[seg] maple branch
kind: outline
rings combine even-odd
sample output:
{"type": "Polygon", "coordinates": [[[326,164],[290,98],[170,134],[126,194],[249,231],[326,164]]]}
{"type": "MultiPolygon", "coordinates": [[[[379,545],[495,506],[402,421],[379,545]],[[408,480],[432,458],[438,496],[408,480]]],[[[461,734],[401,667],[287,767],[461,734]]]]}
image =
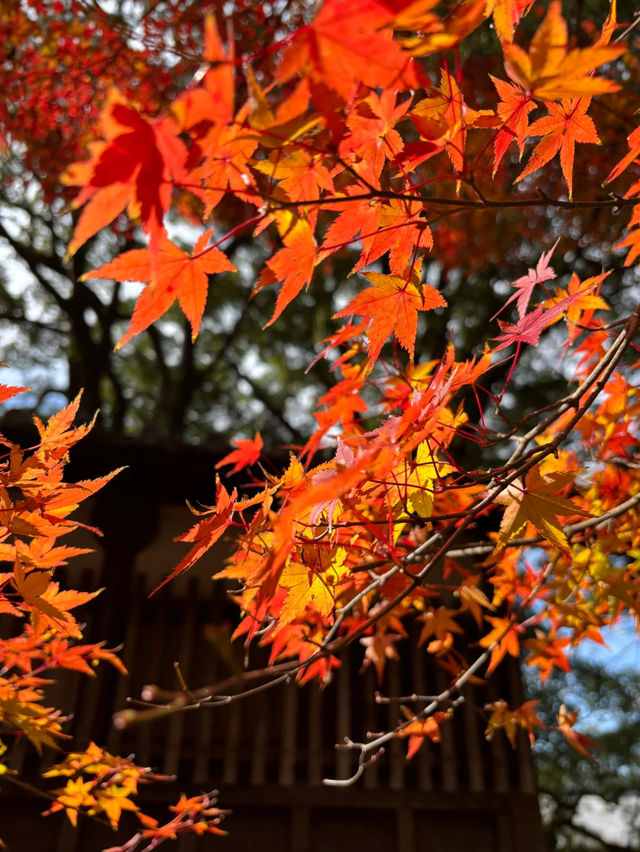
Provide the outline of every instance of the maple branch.
{"type": "MultiPolygon", "coordinates": [[[[637,494],[622,503],[598,516],[568,525],[563,528],[568,540],[577,533],[590,529],[595,529],[624,514],[631,509],[640,504],[640,494],[637,494]]],[[[481,542],[473,542],[463,547],[449,551],[447,555],[454,559],[469,556],[479,556],[488,554],[495,550],[495,546],[491,544],[485,544],[481,542]]],[[[504,546],[508,548],[533,546],[545,542],[545,538],[541,536],[531,536],[511,539],[504,546]]]]}
{"type": "Polygon", "coordinates": [[[539,190],[536,196],[523,199],[510,198],[494,199],[483,197],[477,200],[455,198],[398,192],[391,190],[376,189],[352,195],[323,196],[319,198],[294,201],[259,192],[259,197],[273,205],[272,209],[282,209],[301,208],[350,203],[360,201],[383,199],[421,203],[427,206],[431,205],[457,207],[463,210],[516,209],[536,207],[555,207],[566,210],[593,209],[620,209],[637,205],[637,198],[626,198],[611,194],[608,198],[585,201],[554,198],[539,190]]]}
{"type": "MultiPolygon", "coordinates": [[[[576,407],[576,413],[552,441],[535,448],[521,458],[515,452],[510,461],[499,470],[506,470],[515,460],[520,462],[506,476],[498,478],[494,472],[484,497],[472,503],[461,523],[455,524],[451,522],[433,535],[402,559],[402,564],[396,563],[383,576],[388,580],[402,570],[404,565],[420,561],[431,548],[437,547],[424,566],[395,597],[383,603],[377,611],[359,624],[345,639],[350,642],[362,635],[386,614],[391,611],[413,591],[423,584],[429,573],[441,558],[448,554],[454,541],[473,523],[481,511],[493,504],[503,491],[549,455],[553,454],[570,433],[599,394],[640,327],[640,307],[639,305],[625,327],[589,377],[568,399],[574,398],[566,407],[576,407]],[[592,386],[588,394],[583,393],[588,386],[592,386]]],[[[344,620],[359,600],[382,585],[377,577],[368,587],[343,607],[323,643],[323,647],[333,653],[344,643],[345,638],[332,641],[344,620]]],[[[532,431],[532,438],[540,434],[567,409],[563,408],[550,419],[532,431]]]]}
{"type": "MultiPolygon", "coordinates": [[[[515,621],[513,617],[495,640],[487,647],[465,671],[456,677],[453,683],[439,694],[433,697],[429,704],[423,709],[414,713],[412,717],[403,720],[394,728],[365,743],[358,743],[345,738],[344,748],[359,749],[358,769],[354,775],[347,779],[323,779],[323,784],[330,786],[350,786],[359,778],[370,760],[369,754],[378,755],[383,752],[385,744],[395,738],[411,725],[430,716],[441,706],[449,705],[454,710],[459,704],[464,702],[464,696],[460,695],[455,699],[451,698],[455,692],[459,692],[469,680],[490,658],[493,651],[499,644],[515,621]]],[[[553,562],[549,562],[533,588],[519,606],[519,611],[524,612],[531,601],[535,598],[553,569],[553,562]]]]}

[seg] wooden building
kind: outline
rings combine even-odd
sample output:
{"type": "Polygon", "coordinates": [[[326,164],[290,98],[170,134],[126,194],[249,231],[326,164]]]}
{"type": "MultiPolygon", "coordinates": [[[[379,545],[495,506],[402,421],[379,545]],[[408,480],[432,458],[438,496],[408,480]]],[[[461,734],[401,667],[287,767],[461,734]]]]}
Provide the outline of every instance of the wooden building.
{"type": "MultiPolygon", "coordinates": [[[[406,742],[398,739],[353,787],[326,787],[322,778],[347,778],[354,770],[355,753],[334,748],[346,735],[360,740],[367,731],[385,730],[397,722],[398,706],[375,704],[375,673],[358,674],[362,656],[359,646],[351,648],[333,682],[325,688],[287,684],[227,705],[185,712],[141,726],[119,730],[112,725],[112,715],[150,683],[169,689],[178,688],[173,662],[178,660],[188,687],[195,689],[229,676],[236,664],[220,641],[236,614],[221,585],[209,579],[224,557],[223,547],[150,600],[148,593],[184,553],[172,540],[192,522],[183,500],[212,501],[214,465],[223,450],[148,445],[88,438],[74,450],[68,473],[70,480],[96,476],[124,463],[130,467],[95,499],[87,519],[106,533],[93,558],[77,559],[66,582],[77,587],[107,589],[94,605],[86,607],[87,635],[92,642],[107,638],[110,647],[124,642],[123,658],[130,674],[125,678],[104,666],[95,680],[64,673],[51,695],[51,701],[73,715],[74,746],[84,747],[92,738],[120,755],[135,754],[137,762],[177,777],[176,782],[143,790],[144,807],[158,816],[182,793],[192,794],[219,789],[219,805],[234,812],[225,822],[229,837],[183,837],[175,847],[182,852],[220,848],[229,852],[250,852],[254,847],[267,852],[353,852],[354,848],[403,852],[537,852],[543,848],[534,769],[525,736],[514,751],[501,734],[487,743],[482,705],[500,695],[518,705],[523,699],[517,666],[489,681],[483,692],[468,690],[452,721],[443,725],[441,744],[426,742],[410,763],[405,760],[406,742]]],[[[122,842],[136,829],[133,821],[117,836],[86,818],[74,832],[61,815],[38,819],[43,803],[6,785],[0,794],[0,834],[13,852],[95,852],[122,842]]],[[[408,641],[401,662],[390,662],[381,689],[386,696],[437,693],[446,686],[446,673],[426,663],[426,655],[408,641]]],[[[26,744],[18,744],[12,755],[13,766],[27,777],[37,771],[37,760],[26,744]]]]}

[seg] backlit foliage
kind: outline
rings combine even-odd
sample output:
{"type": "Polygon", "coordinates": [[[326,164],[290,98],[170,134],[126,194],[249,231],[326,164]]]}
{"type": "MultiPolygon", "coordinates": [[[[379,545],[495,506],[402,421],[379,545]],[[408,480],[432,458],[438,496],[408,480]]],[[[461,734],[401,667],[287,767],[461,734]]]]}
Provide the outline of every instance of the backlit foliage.
{"type": "MultiPolygon", "coordinates": [[[[274,288],[274,310],[264,323],[286,322],[287,307],[304,289],[320,288],[336,257],[351,256],[357,290],[333,316],[342,322],[323,344],[337,381],[316,404],[317,428],[279,474],[262,475],[262,438],[242,439],[221,463],[239,471],[253,465],[254,489],[241,494],[218,481],[215,500],[181,538],[190,548],[165,583],[192,566],[224,533],[234,536],[235,552],[220,575],[234,583],[242,617],[235,636],[271,648],[263,683],[330,678],[345,644],[359,642],[380,677],[416,618],[422,627],[419,643],[448,674],[449,687],[422,709],[405,706],[395,728],[364,742],[348,742],[358,756],[354,781],[390,738],[406,737],[409,757],[455,713],[463,685],[489,677],[507,656],[524,659],[545,681],[554,667],[568,670],[570,650],[583,641],[603,642],[601,630],[638,613],[640,594],[637,338],[640,311],[617,316],[600,293],[608,274],[558,279],[553,264],[579,239],[616,242],[632,266],[640,253],[640,142],[633,85],[637,73],[632,22],[618,22],[615,1],[604,19],[584,21],[580,32],[571,32],[559,1],[475,0],[446,3],[369,0],[324,0],[314,17],[254,54],[238,55],[230,19],[210,14],[204,22],[203,64],[185,89],[156,109],[122,85],[107,96],[85,158],[78,158],[63,175],[80,215],[68,256],[123,214],[147,236],[148,248],[123,253],[86,276],[144,284],[121,346],[160,318],[176,301],[196,334],[215,274],[234,268],[224,253],[227,237],[246,229],[268,256],[254,288],[274,288]],[[445,339],[439,361],[414,363],[416,336],[429,333],[430,315],[447,310],[446,296],[429,275],[430,260],[482,264],[501,246],[500,213],[507,211],[540,242],[535,270],[524,267],[486,333],[486,347],[465,361],[445,339]],[[502,400],[526,350],[547,346],[561,357],[567,391],[514,423],[503,417],[502,400]],[[569,231],[555,246],[535,220],[544,210],[550,216],[595,211],[578,238],[569,231]],[[178,216],[199,230],[190,252],[175,245],[166,228],[178,216]],[[481,467],[464,464],[469,443],[487,459],[481,467]],[[475,51],[485,57],[467,73],[475,51]]],[[[74,525],[65,519],[74,505],[105,482],[64,485],[60,476],[67,450],[84,428],[71,429],[73,405],[40,429],[41,445],[25,457],[16,447],[7,451],[4,491],[6,612],[30,619],[21,640],[29,650],[1,650],[17,673],[7,680],[3,720],[40,746],[61,739],[62,719],[43,700],[40,674],[58,666],[86,669],[97,658],[117,659],[102,647],[74,645],[80,630],[68,610],[88,598],[59,591],[50,572],[71,554],[53,542],[74,525]]],[[[138,810],[128,797],[148,772],[94,748],[98,757],[71,755],[55,771],[70,777],[51,810],[65,809],[73,822],[79,809],[116,823],[122,809],[138,810]]],[[[486,707],[488,737],[542,727],[532,700],[514,709],[501,699],[486,707]]],[[[593,743],[575,730],[576,712],[559,706],[556,730],[587,758],[593,743]]],[[[219,813],[202,802],[189,810],[192,830],[215,830],[219,813]]],[[[174,836],[178,828],[146,827],[139,838],[174,836]]],[[[205,704],[214,693],[208,687],[188,695],[205,704]]],[[[170,702],[150,708],[155,716],[177,708],[170,702]]]]}

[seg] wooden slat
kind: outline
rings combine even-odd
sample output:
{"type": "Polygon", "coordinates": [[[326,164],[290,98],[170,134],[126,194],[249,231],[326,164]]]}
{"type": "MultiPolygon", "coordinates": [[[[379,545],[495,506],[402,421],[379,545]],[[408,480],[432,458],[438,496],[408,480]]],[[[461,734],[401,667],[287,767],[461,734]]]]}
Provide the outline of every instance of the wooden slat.
{"type": "MultiPolygon", "coordinates": [[[[375,672],[373,667],[369,667],[362,677],[363,682],[364,700],[364,720],[365,730],[373,732],[379,729],[378,714],[379,706],[375,703],[376,679],[375,672]]],[[[375,762],[366,769],[363,778],[363,786],[367,789],[373,789],[378,787],[379,783],[379,777],[378,764],[375,762]]]]}
{"type": "MultiPolygon", "coordinates": [[[[160,595],[152,625],[145,625],[145,632],[148,637],[154,637],[148,657],[139,661],[144,673],[144,679],[146,683],[158,683],[162,665],[165,660],[165,647],[166,627],[170,605],[170,601],[167,590],[160,595]]],[[[153,728],[153,724],[145,724],[133,729],[136,741],[134,747],[138,763],[142,765],[149,765],[153,762],[151,752],[153,728]]]]}
{"type": "Polygon", "coordinates": [[[250,784],[254,786],[264,785],[266,778],[266,771],[269,725],[268,705],[266,694],[262,692],[257,695],[251,703],[251,726],[253,730],[252,744],[250,758],[250,784]]]}
{"type": "MultiPolygon", "coordinates": [[[[212,744],[214,725],[220,725],[222,708],[205,708],[198,711],[195,723],[195,757],[193,781],[197,784],[206,784],[210,782],[210,759],[212,755],[212,744]]],[[[208,646],[201,659],[197,660],[199,681],[206,685],[215,684],[219,673],[219,667],[216,652],[213,646],[208,646]]],[[[217,591],[214,587],[211,599],[211,611],[213,612],[217,591]]]]}
{"type": "MultiPolygon", "coordinates": [[[[507,750],[506,739],[499,730],[490,742],[494,775],[494,779],[493,792],[508,792],[510,788],[509,779],[509,762],[507,750]]],[[[486,692],[487,700],[491,702],[496,700],[498,696],[494,678],[489,678],[485,688],[486,692]]]]}
{"type": "Polygon", "coordinates": [[[322,781],[323,773],[323,692],[318,684],[314,683],[307,686],[309,693],[309,713],[308,717],[307,778],[309,784],[313,786],[320,785],[322,781]]]}
{"type": "Polygon", "coordinates": [[[69,821],[66,818],[60,829],[58,837],[58,842],[56,848],[57,852],[77,852],[79,846],[80,834],[77,828],[71,825],[69,821]]]}
{"type": "MultiPolygon", "coordinates": [[[[387,753],[389,764],[389,785],[392,790],[401,790],[404,785],[406,742],[399,739],[393,739],[388,745],[387,753]]],[[[399,661],[393,660],[388,662],[386,668],[389,697],[395,698],[401,695],[400,666],[399,661]]],[[[400,711],[398,702],[393,702],[389,705],[388,720],[388,727],[390,731],[398,724],[400,711]]]]}
{"type": "MultiPolygon", "coordinates": [[[[180,603],[179,609],[183,616],[180,628],[180,642],[177,661],[180,666],[180,670],[187,686],[190,687],[191,668],[196,626],[196,611],[198,591],[197,580],[191,580],[188,591],[186,601],[180,603]]],[[[170,775],[177,775],[179,768],[180,760],[183,755],[183,746],[185,726],[185,713],[179,713],[172,716],[170,721],[164,759],[164,772],[170,775]]]]}
{"type": "Polygon", "coordinates": [[[227,711],[227,726],[224,751],[223,776],[223,784],[230,785],[237,783],[238,779],[239,747],[239,742],[242,722],[242,718],[244,710],[242,701],[231,703],[227,711]]]}
{"type": "MultiPolygon", "coordinates": [[[[131,680],[131,674],[135,665],[136,655],[139,654],[138,639],[141,623],[141,602],[144,596],[144,578],[139,574],[135,579],[133,597],[129,604],[129,615],[122,657],[122,660],[129,674],[120,676],[118,680],[112,710],[116,712],[124,708],[126,699],[130,692],[131,680]]],[[[107,750],[114,754],[120,754],[123,735],[122,730],[113,725],[109,729],[106,745],[107,750]]]]}
{"type": "MultiPolygon", "coordinates": [[[[537,793],[537,784],[529,740],[525,731],[520,729],[517,735],[517,754],[519,782],[519,788],[523,793],[537,793]]],[[[525,700],[518,664],[515,660],[509,660],[507,669],[509,677],[509,699],[512,707],[519,707],[525,700]]]]}
{"type": "MultiPolygon", "coordinates": [[[[419,695],[428,695],[428,682],[426,670],[428,657],[423,647],[419,647],[417,643],[418,632],[414,630],[415,636],[411,644],[412,666],[412,680],[414,692],[419,695]]],[[[413,759],[416,765],[418,785],[419,790],[433,790],[432,768],[434,757],[434,750],[429,740],[425,737],[425,741],[413,759]]],[[[424,709],[426,702],[419,702],[414,706],[417,711],[424,709]]]]}
{"type": "Polygon", "coordinates": [[[290,846],[291,852],[308,852],[310,845],[309,808],[301,806],[293,806],[291,813],[291,841],[290,846]]]}
{"type": "MultiPolygon", "coordinates": [[[[346,648],[341,658],[341,664],[336,677],[336,744],[342,744],[345,738],[353,735],[351,728],[351,686],[350,653],[349,648],[346,648]]],[[[336,778],[341,779],[347,778],[354,772],[354,753],[346,749],[337,749],[335,762],[336,770],[336,778]]]]}
{"type": "Polygon", "coordinates": [[[479,727],[479,717],[475,703],[475,694],[472,687],[467,684],[462,693],[465,699],[463,706],[455,712],[462,713],[464,722],[466,747],[464,757],[467,763],[469,783],[469,787],[472,792],[479,792],[485,790],[484,764],[479,727]]]}
{"type": "Polygon", "coordinates": [[[396,827],[397,849],[400,852],[415,852],[416,844],[414,813],[412,809],[399,807],[396,811],[396,827]]]}
{"type": "MultiPolygon", "coordinates": [[[[440,747],[442,788],[443,792],[453,792],[459,789],[458,780],[456,745],[452,721],[445,721],[441,727],[441,740],[440,747]]],[[[437,667],[435,673],[436,692],[440,693],[446,689],[448,683],[446,674],[441,668],[437,667]]]]}
{"type": "Polygon", "coordinates": [[[278,781],[281,786],[291,786],[295,781],[295,768],[296,756],[298,689],[294,681],[284,686],[283,692],[283,710],[282,715],[278,781]]]}

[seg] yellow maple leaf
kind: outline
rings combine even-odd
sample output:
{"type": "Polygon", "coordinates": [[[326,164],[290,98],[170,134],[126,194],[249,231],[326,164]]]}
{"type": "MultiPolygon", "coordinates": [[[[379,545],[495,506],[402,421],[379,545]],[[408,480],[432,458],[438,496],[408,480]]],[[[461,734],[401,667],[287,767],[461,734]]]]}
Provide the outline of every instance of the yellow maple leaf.
{"type": "Polygon", "coordinates": [[[416,462],[415,467],[407,479],[407,503],[409,510],[423,518],[429,518],[433,508],[435,484],[445,476],[453,471],[452,466],[434,458],[433,449],[428,441],[423,441],[416,450],[416,462]]]}
{"type": "Polygon", "coordinates": [[[527,475],[524,483],[513,483],[497,498],[497,502],[505,504],[506,508],[500,527],[496,548],[500,550],[529,522],[537,529],[541,536],[563,551],[568,551],[568,540],[560,522],[560,517],[576,515],[587,517],[591,514],[570,500],[557,493],[573,479],[575,474],[568,472],[557,472],[543,476],[538,467],[534,467],[527,475]]]}
{"type": "Polygon", "coordinates": [[[344,563],[347,553],[343,546],[326,551],[319,551],[318,559],[320,563],[320,570],[292,560],[286,563],[279,581],[281,586],[288,589],[280,617],[280,624],[286,624],[302,614],[308,605],[324,617],[333,609],[337,586],[349,572],[344,563]]]}

